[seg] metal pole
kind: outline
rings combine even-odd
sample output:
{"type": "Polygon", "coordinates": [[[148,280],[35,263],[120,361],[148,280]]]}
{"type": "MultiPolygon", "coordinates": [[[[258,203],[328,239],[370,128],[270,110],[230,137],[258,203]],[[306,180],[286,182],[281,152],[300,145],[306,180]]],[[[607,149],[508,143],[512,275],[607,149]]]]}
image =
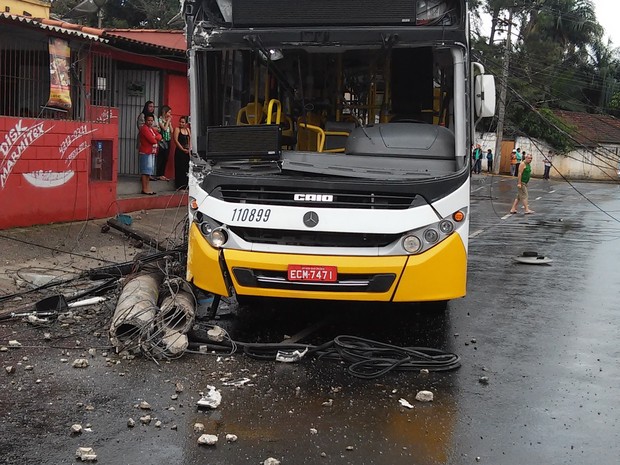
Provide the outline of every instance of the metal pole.
{"type": "Polygon", "coordinates": [[[498,109],[498,119],[496,137],[493,172],[498,174],[501,162],[501,149],[503,137],[503,131],[506,105],[507,85],[511,48],[511,37],[513,10],[509,8],[509,14],[507,31],[506,46],[504,56],[501,82],[500,83],[500,95],[498,109]]]}

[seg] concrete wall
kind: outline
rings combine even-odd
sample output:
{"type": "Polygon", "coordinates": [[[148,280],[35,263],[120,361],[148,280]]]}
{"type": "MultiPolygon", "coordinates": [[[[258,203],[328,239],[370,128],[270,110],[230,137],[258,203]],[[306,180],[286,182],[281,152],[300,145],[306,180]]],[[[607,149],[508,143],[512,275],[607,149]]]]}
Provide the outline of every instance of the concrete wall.
{"type": "MultiPolygon", "coordinates": [[[[619,159],[620,153],[620,145],[606,145],[590,149],[581,148],[565,154],[555,154],[553,160],[553,167],[550,173],[550,177],[559,179],[563,178],[570,179],[596,180],[603,181],[618,180],[620,167],[619,159]]],[[[516,137],[515,146],[533,155],[532,166],[532,172],[534,176],[542,176],[544,169],[544,155],[552,148],[544,142],[526,137],[516,137]]],[[[489,148],[495,151],[496,133],[478,133],[475,143],[480,143],[484,149],[489,148]]]]}

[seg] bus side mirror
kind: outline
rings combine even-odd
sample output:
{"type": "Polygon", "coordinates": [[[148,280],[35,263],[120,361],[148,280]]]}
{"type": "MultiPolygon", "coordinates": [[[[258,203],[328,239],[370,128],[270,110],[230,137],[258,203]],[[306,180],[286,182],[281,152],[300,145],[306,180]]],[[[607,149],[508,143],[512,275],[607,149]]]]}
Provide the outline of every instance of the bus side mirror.
{"type": "Polygon", "coordinates": [[[482,74],[475,77],[474,86],[474,103],[476,116],[480,118],[494,116],[495,114],[496,97],[494,76],[486,74],[482,74]]]}

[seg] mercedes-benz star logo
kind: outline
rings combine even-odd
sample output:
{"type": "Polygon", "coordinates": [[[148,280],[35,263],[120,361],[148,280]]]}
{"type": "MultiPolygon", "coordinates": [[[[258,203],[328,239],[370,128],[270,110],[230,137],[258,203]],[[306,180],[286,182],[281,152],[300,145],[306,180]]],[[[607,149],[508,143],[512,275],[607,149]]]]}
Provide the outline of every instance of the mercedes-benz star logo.
{"type": "Polygon", "coordinates": [[[306,226],[311,228],[316,226],[319,222],[319,217],[317,213],[313,211],[308,211],[310,212],[305,213],[303,217],[303,221],[306,226]]]}

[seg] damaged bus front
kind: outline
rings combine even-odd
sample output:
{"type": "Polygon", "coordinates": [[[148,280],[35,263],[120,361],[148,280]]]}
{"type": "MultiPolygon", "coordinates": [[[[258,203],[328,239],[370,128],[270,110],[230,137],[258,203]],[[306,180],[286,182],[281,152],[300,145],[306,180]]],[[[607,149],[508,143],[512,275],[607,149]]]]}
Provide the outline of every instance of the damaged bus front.
{"type": "Polygon", "coordinates": [[[479,65],[470,66],[466,0],[336,0],[291,2],[283,0],[204,0],[185,3],[188,39],[193,157],[190,172],[188,279],[199,288],[219,296],[264,297],[390,302],[443,302],[465,295],[469,215],[469,157],[474,119],[493,114],[495,86],[479,65]]]}

